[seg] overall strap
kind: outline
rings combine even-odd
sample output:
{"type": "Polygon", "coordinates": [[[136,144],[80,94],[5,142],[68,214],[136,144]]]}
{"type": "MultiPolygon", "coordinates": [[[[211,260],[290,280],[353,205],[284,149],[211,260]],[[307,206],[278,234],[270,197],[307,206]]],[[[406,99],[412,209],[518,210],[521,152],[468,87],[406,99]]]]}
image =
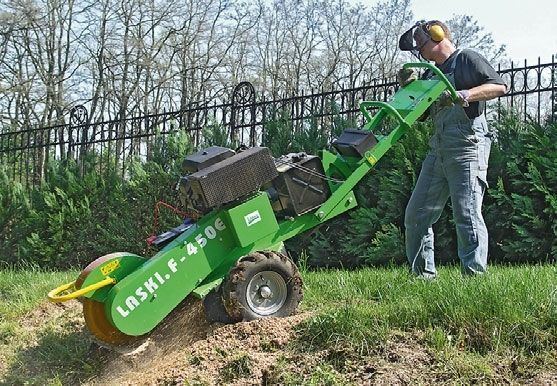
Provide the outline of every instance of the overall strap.
{"type": "Polygon", "coordinates": [[[461,50],[459,49],[457,49],[454,54],[454,58],[451,63],[448,73],[454,73],[456,66],[456,65],[458,58],[459,54],[460,56],[461,50]]]}
{"type": "MultiPolygon", "coordinates": [[[[460,55],[461,51],[462,50],[458,49],[453,53],[454,57],[450,65],[447,72],[444,73],[450,78],[451,82],[454,86],[454,76],[453,76],[457,61],[459,55],[460,55]]],[[[433,72],[428,69],[428,70],[425,71],[423,75],[423,79],[429,79],[436,78],[436,76],[433,72]]]]}

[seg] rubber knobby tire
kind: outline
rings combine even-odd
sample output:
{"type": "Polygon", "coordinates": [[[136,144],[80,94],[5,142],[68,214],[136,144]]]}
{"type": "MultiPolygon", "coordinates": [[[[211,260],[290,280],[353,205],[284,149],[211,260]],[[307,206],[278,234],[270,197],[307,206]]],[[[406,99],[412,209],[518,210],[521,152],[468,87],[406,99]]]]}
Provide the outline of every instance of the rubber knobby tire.
{"type": "Polygon", "coordinates": [[[269,251],[254,252],[241,258],[237,263],[229,272],[228,278],[225,282],[223,288],[223,294],[224,306],[229,317],[234,321],[247,321],[267,317],[285,317],[294,314],[303,297],[302,279],[296,265],[285,255],[277,252],[269,251]],[[257,275],[266,272],[272,272],[275,277],[283,280],[286,288],[286,297],[280,308],[269,314],[262,314],[250,306],[248,300],[248,287],[251,280],[257,275]]]}
{"type": "Polygon", "coordinates": [[[207,294],[203,300],[204,313],[206,320],[210,323],[218,322],[219,323],[228,324],[233,322],[229,316],[224,306],[224,302],[222,296],[222,285],[217,288],[211,291],[207,294]]]}

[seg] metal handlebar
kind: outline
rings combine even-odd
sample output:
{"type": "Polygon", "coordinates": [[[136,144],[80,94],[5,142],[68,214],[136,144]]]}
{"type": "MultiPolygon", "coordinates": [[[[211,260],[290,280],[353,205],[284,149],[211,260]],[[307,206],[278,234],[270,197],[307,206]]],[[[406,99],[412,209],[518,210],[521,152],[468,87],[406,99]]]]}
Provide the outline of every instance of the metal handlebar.
{"type": "Polygon", "coordinates": [[[56,288],[49,292],[47,296],[51,302],[63,302],[77,298],[85,294],[104,287],[116,283],[116,279],[110,277],[106,277],[106,278],[98,282],[81,289],[75,291],[75,281],[62,285],[56,288]],[[60,295],[61,293],[70,289],[73,288],[74,290],[69,293],[64,295],[60,295]]]}
{"type": "MultiPolygon", "coordinates": [[[[395,117],[400,124],[408,126],[408,124],[396,109],[388,103],[379,101],[362,101],[360,104],[360,109],[367,121],[371,122],[373,118],[367,109],[369,107],[376,107],[383,108],[391,115],[395,117]]],[[[454,102],[457,102],[458,96],[454,87],[440,69],[432,64],[423,62],[416,62],[414,63],[405,63],[402,68],[425,68],[430,70],[444,83],[454,102]]]]}
{"type": "Polygon", "coordinates": [[[388,103],[380,101],[362,101],[360,104],[360,109],[368,122],[372,120],[372,116],[370,114],[367,110],[367,107],[375,107],[384,108],[399,121],[399,123],[404,125],[408,125],[408,124],[396,109],[388,103]]]}
{"type": "Polygon", "coordinates": [[[446,86],[454,102],[456,102],[458,98],[455,88],[453,86],[447,78],[442,72],[439,68],[432,64],[423,62],[414,62],[412,63],[407,63],[403,64],[403,68],[425,68],[431,70],[446,86]]]}

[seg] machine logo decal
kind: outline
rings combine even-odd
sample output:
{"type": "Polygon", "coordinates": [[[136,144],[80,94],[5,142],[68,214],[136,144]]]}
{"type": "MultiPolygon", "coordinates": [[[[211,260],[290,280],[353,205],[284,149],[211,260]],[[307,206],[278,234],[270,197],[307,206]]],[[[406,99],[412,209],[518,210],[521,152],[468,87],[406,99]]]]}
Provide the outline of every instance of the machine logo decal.
{"type": "Polygon", "coordinates": [[[246,224],[249,227],[261,221],[261,216],[258,210],[255,211],[250,213],[245,216],[244,217],[246,224]]]}

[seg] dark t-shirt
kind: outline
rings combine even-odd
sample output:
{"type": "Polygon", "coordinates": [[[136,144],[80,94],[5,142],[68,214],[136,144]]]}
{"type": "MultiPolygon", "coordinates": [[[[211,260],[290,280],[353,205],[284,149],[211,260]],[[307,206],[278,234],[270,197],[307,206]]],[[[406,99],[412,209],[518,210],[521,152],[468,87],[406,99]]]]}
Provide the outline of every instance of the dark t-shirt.
{"type": "MultiPolygon", "coordinates": [[[[462,49],[458,55],[456,50],[443,64],[437,66],[443,73],[447,73],[451,71],[453,62],[456,57],[456,64],[454,68],[454,72],[455,86],[456,90],[466,90],[484,84],[494,84],[507,85],[492,66],[487,61],[482,55],[470,49],[462,49]]],[[[477,117],[483,113],[485,109],[485,101],[470,103],[469,107],[464,108],[469,118],[473,118],[477,117]]]]}

